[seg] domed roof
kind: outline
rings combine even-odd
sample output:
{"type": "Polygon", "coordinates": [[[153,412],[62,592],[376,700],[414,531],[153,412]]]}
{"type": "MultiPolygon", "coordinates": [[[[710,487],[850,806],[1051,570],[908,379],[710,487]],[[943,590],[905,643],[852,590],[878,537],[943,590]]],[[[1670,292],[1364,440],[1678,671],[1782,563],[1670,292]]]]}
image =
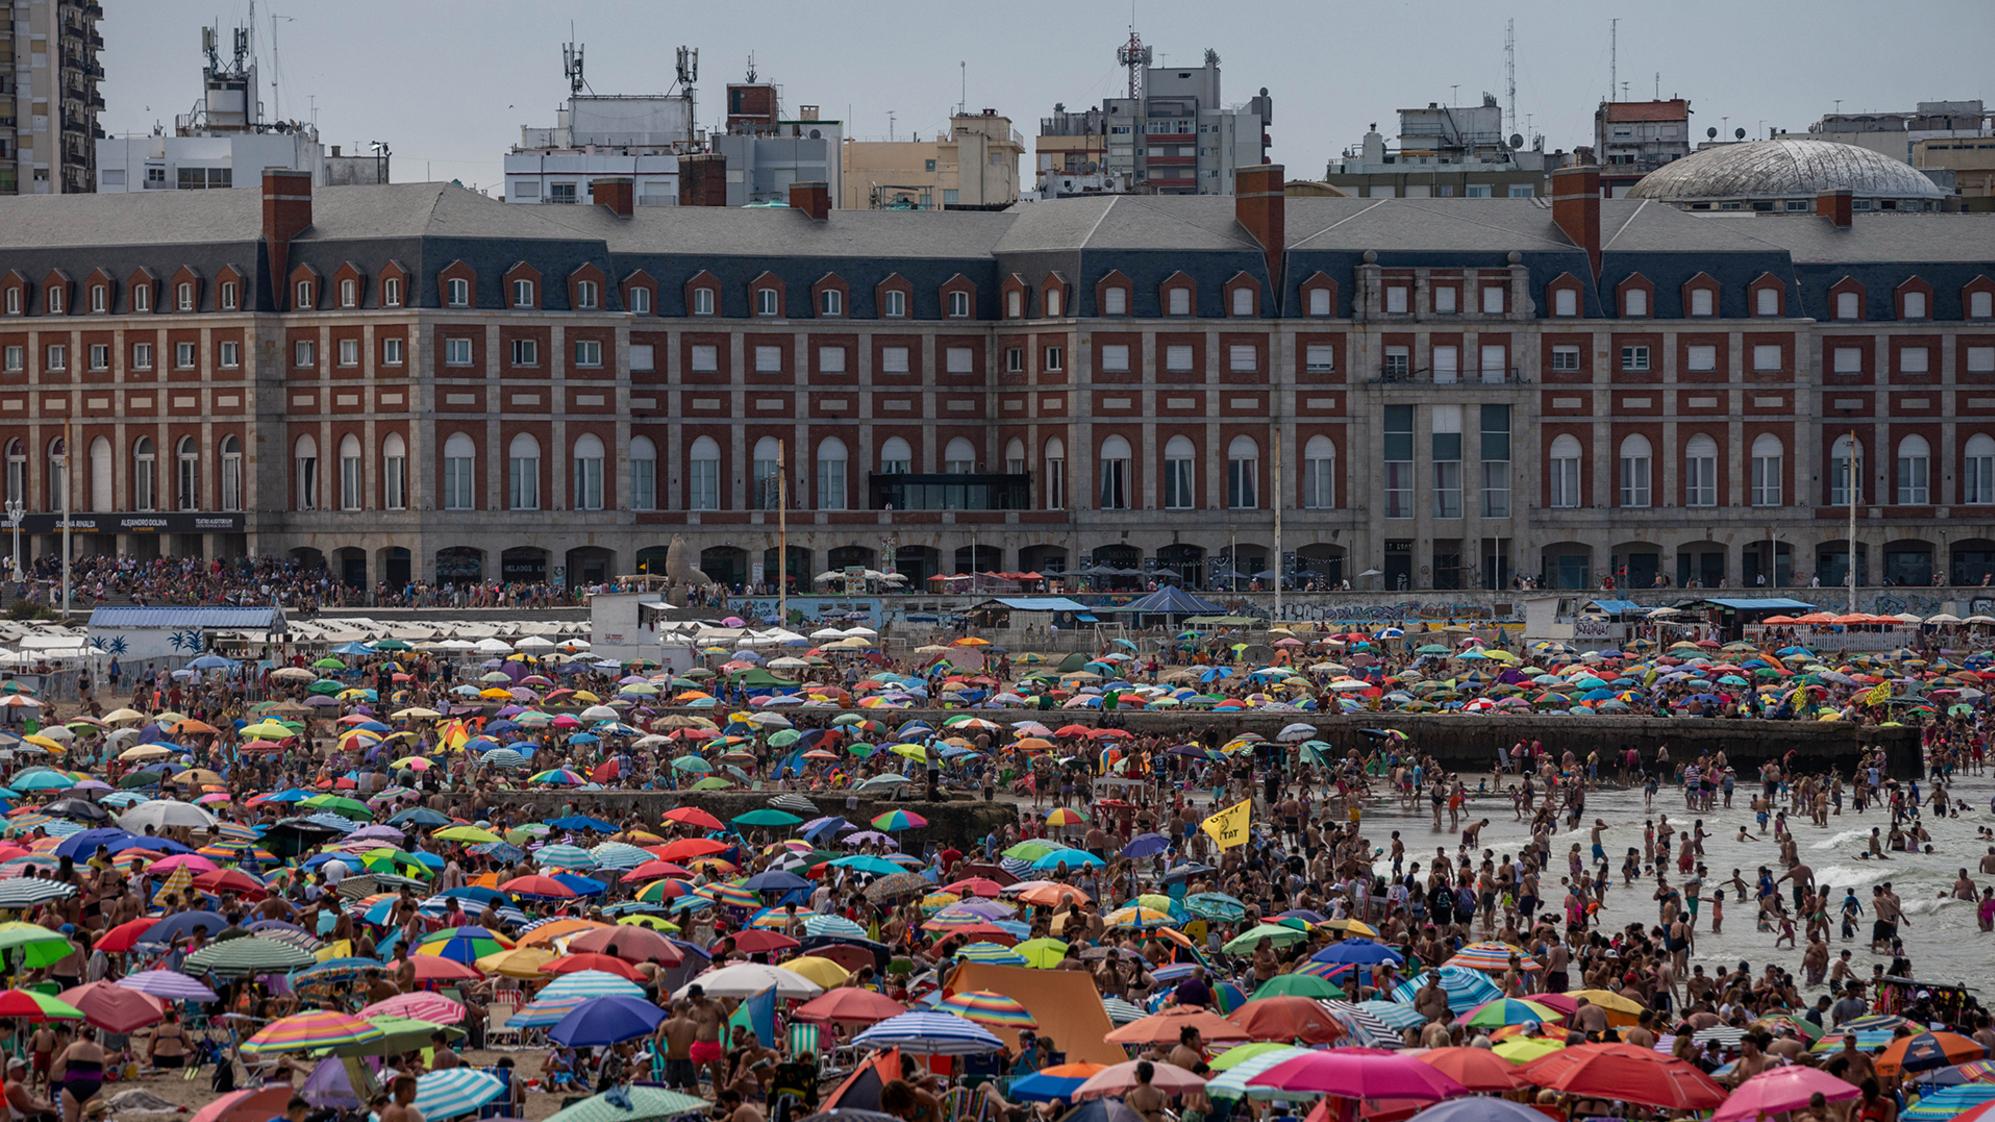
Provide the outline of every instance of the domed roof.
{"type": "Polygon", "coordinates": [[[1628,197],[1683,202],[1698,200],[1804,198],[1828,189],[1848,188],[1859,198],[1900,199],[1939,199],[1946,193],[1924,175],[1907,164],[1867,148],[1823,140],[1781,137],[1707,148],[1651,172],[1629,189],[1628,197]]]}

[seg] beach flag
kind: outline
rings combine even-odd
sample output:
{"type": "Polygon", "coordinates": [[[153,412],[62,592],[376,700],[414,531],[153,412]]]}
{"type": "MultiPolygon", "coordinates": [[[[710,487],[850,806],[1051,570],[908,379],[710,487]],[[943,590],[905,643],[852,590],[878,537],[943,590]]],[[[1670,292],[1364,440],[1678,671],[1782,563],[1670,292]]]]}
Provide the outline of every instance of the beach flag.
{"type": "Polygon", "coordinates": [[[1889,683],[1880,681],[1873,689],[1869,691],[1865,698],[1865,703],[1872,706],[1881,706],[1887,703],[1891,696],[1891,689],[1889,683]]]}
{"type": "Polygon", "coordinates": [[[775,987],[771,986],[760,993],[743,1000],[729,1018],[730,1031],[736,1025],[750,1030],[764,1047],[773,1047],[775,1043],[774,1013],[775,1009],[775,987]]]}
{"type": "Polygon", "coordinates": [[[1214,840],[1222,851],[1248,843],[1251,822],[1251,799],[1247,799],[1218,812],[1202,821],[1201,829],[1214,840]]]}

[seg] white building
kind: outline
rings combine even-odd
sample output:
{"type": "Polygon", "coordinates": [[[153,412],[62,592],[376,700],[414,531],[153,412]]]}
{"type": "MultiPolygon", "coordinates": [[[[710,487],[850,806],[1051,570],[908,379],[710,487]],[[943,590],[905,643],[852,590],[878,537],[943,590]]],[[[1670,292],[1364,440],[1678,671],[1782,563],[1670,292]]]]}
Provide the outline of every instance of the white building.
{"type": "Polygon", "coordinates": [[[272,167],[311,172],[315,186],[388,183],[390,153],[384,144],[368,154],[346,154],[336,145],[328,153],[311,123],[296,121],[270,121],[263,118],[249,28],[235,29],[233,56],[225,62],[218,52],[218,29],[203,28],[203,50],[207,57],[202,97],[189,113],[176,116],[174,133],[102,138],[95,141],[95,190],[103,193],[261,187],[261,170],[272,167]]]}
{"type": "MultiPolygon", "coordinates": [[[[1110,180],[1127,180],[1134,191],[1148,193],[1230,195],[1238,169],[1266,164],[1273,103],[1265,88],[1244,104],[1227,106],[1221,99],[1220,63],[1216,51],[1206,50],[1201,67],[1146,67],[1137,98],[1106,98],[1101,106],[1106,126],[1106,158],[1102,170],[1110,180]]],[[[1147,48],[1139,48],[1143,63],[1152,58],[1147,48]]]]}
{"type": "Polygon", "coordinates": [[[635,181],[637,205],[677,205],[679,198],[679,155],[702,149],[704,133],[694,125],[694,99],[690,89],[678,94],[637,96],[576,94],[557,113],[557,122],[552,128],[522,127],[520,144],[504,157],[505,200],[516,203],[577,203],[591,200],[590,183],[604,176],[630,177],[635,181]]]}

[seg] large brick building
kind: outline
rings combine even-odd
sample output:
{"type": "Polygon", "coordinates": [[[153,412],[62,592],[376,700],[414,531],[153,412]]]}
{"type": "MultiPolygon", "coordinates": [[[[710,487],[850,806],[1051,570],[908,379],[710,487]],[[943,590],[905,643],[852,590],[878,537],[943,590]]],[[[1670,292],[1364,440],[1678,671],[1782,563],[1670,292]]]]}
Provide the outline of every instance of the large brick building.
{"type": "Polygon", "coordinates": [[[1005,213],[831,211],[823,186],[799,185],[792,209],[636,208],[625,185],[599,183],[596,206],[522,208],[436,184],[314,189],[297,173],[268,172],[262,195],[227,191],[0,200],[0,447],[37,552],[55,549],[65,446],[76,449],[67,484],[79,550],[320,556],[353,583],[425,577],[581,580],[638,569],[683,533],[710,574],[733,583],[775,574],[777,466],[788,475],[791,574],[892,561],[915,577],[963,569],[1172,568],[1203,584],[1273,567],[1277,512],[1288,580],[1382,574],[1387,585],[1455,587],[1510,580],[1753,583],[1774,553],[1781,576],[1843,573],[1849,439],[1859,451],[1858,552],[1863,579],[1978,581],[1995,566],[1995,224],[1974,215],[1851,213],[1848,194],[1825,193],[1813,215],[1723,216],[1600,197],[1591,168],[1560,172],[1555,200],[1282,198],[1279,167],[1244,171],[1237,197],[1108,197],[1023,205],[1005,213]]]}

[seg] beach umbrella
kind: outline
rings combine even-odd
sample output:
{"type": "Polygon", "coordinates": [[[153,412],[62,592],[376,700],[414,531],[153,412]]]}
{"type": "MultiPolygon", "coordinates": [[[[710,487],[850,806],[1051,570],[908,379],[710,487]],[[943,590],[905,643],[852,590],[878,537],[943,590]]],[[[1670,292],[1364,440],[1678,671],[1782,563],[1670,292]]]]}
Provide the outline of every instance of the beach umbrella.
{"type": "Polygon", "coordinates": [[[1252,953],[1255,947],[1264,942],[1280,947],[1308,939],[1308,932],[1280,923],[1260,923],[1225,943],[1222,949],[1227,953],[1237,955],[1247,955],[1252,953]]]}
{"type": "Polygon", "coordinates": [[[390,1017],[418,1020],[443,1025],[455,1024],[463,1020],[468,1010],[461,1003],[437,993],[418,991],[394,996],[364,1007],[358,1012],[361,1017],[370,1021],[390,1017]]]}
{"type": "Polygon", "coordinates": [[[1404,961],[1403,956],[1396,950],[1367,938],[1346,938],[1320,950],[1311,956],[1312,962],[1348,964],[1370,966],[1386,963],[1401,965],[1404,961]]]}
{"type": "Polygon", "coordinates": [[[243,977],[267,974],[279,974],[311,966],[317,961],[313,953],[275,939],[262,936],[247,936],[211,944],[184,959],[183,967],[189,973],[213,975],[219,977],[243,977]]]}
{"type": "Polygon", "coordinates": [[[779,1000],[808,1000],[823,992],[820,986],[799,974],[770,965],[754,963],[737,963],[709,970],[693,978],[673,993],[674,999],[685,998],[691,985],[700,985],[709,997],[743,999],[757,995],[773,987],[779,1000]]]}
{"type": "MultiPolygon", "coordinates": [[[[1441,988],[1447,996],[1450,1010],[1459,1013],[1501,996],[1502,992],[1490,978],[1479,972],[1468,968],[1444,966],[1438,969],[1441,988]]],[[[1426,984],[1428,973],[1403,980],[1394,990],[1394,1001],[1410,1008],[1417,994],[1426,984]]]]}
{"type": "Polygon", "coordinates": [[[1508,998],[1497,998],[1483,1003],[1459,1015],[1455,1020],[1456,1024],[1473,1027],[1488,1028],[1535,1023],[1544,1024],[1561,1021],[1564,1017],[1558,1010],[1531,1000],[1508,998]]]}
{"type": "Polygon", "coordinates": [[[1441,1047],[1407,1053],[1413,1058],[1435,1068],[1475,1092],[1507,1092],[1523,1084],[1515,1066],[1494,1055],[1490,1049],[1471,1047],[1441,1047]]]}
{"type": "Polygon", "coordinates": [[[644,991],[638,984],[612,974],[596,971],[580,971],[557,976],[536,995],[536,1001],[550,1001],[585,1000],[599,997],[620,996],[642,997],[644,991]]]}
{"type": "Polygon", "coordinates": [[[834,960],[822,956],[805,955],[779,964],[779,968],[799,974],[828,991],[844,985],[850,978],[851,972],[834,960]]]}
{"type": "Polygon", "coordinates": [[[1171,1006],[1112,1031],[1104,1038],[1111,1044],[1176,1044],[1184,1027],[1194,1027],[1209,1042],[1243,1041],[1249,1038],[1249,1034],[1237,1024],[1215,1013],[1196,1006],[1171,1006]]]}
{"type": "Polygon", "coordinates": [[[99,981],[71,988],[58,995],[61,1001],[79,1010],[90,1023],[110,1033],[128,1034],[164,1019],[164,1006],[162,1002],[137,990],[99,981]]]}
{"type": "Polygon", "coordinates": [[[1340,986],[1326,978],[1310,974],[1295,973],[1278,975],[1256,989],[1252,997],[1256,999],[1275,997],[1302,997],[1316,1000],[1342,998],[1347,994],[1340,986]]]}
{"type": "Polygon", "coordinates": [[[925,1055],[973,1055],[1002,1051],[1006,1045],[987,1030],[954,1013],[918,1010],[902,1014],[877,1023],[857,1036],[852,1043],[860,1049],[897,1047],[905,1053],[925,1055]]]}
{"type": "Polygon", "coordinates": [[[474,963],[481,958],[512,948],[516,944],[510,938],[482,927],[473,925],[442,929],[424,936],[410,953],[411,957],[439,957],[466,964],[474,963]]]}
{"type": "Polygon", "coordinates": [[[113,984],[168,1001],[190,1001],[198,1003],[214,1002],[218,999],[214,991],[196,979],[180,972],[166,969],[153,969],[131,973],[117,979],[113,984]]]}
{"type": "Polygon", "coordinates": [[[1476,970],[1488,974],[1500,974],[1509,968],[1510,959],[1515,956],[1524,970],[1536,970],[1538,965],[1522,949],[1506,943],[1491,941],[1468,943],[1441,965],[1476,970]]]}
{"type": "MultiPolygon", "coordinates": [[[[1105,1069],[1106,1065],[1084,1061],[1080,1061],[1051,1066],[1014,1080],[1006,1092],[1013,1098],[1030,1101],[1070,1100],[1088,1078],[1105,1069]]],[[[1114,1100],[1090,1100],[1097,1106],[1114,1100]]]]}
{"type": "MultiPolygon", "coordinates": [[[[76,894],[76,886],[70,883],[43,878],[22,876],[0,880],[0,909],[26,909],[52,900],[66,898],[76,894]]],[[[154,921],[146,920],[148,926],[154,921]]]]}
{"type": "Polygon", "coordinates": [[[1859,1098],[1862,1094],[1858,1087],[1818,1069],[1800,1066],[1788,1066],[1770,1069],[1748,1079],[1734,1088],[1711,1118],[1711,1122],[1753,1122],[1759,1118],[1806,1109],[1814,1094],[1821,1094],[1826,1102],[1842,1102],[1859,1098]]]}
{"type": "Polygon", "coordinates": [[[874,991],[842,987],[829,990],[797,1007],[791,1014],[791,1019],[812,1022],[832,1022],[851,1025],[872,1024],[906,1012],[906,1006],[874,991]]]}
{"type": "Polygon", "coordinates": [[[1726,1097],[1724,1090],[1692,1065],[1649,1049],[1619,1043],[1573,1045],[1521,1066],[1520,1074],[1530,1084],[1575,1095],[1681,1110],[1710,1110],[1720,1105],[1726,1097]]]}
{"type": "Polygon", "coordinates": [[[676,966],[684,962],[685,956],[675,943],[658,932],[641,927],[619,925],[588,930],[571,938],[568,945],[569,951],[612,955],[629,963],[650,962],[665,966],[676,966]]]}
{"type": "MultiPolygon", "coordinates": [[[[707,1111],[710,1103],[679,1092],[652,1086],[632,1085],[587,1098],[552,1115],[546,1122],[660,1122],[707,1111]]],[[[853,1112],[830,1111],[829,1116],[853,1112]]],[[[868,1122],[860,1119],[850,1119],[845,1122],[868,1122]]]]}
{"type": "Polygon", "coordinates": [[[1430,1066],[1406,1056],[1383,1050],[1353,1047],[1304,1052],[1248,1080],[1248,1088],[1263,1087],[1295,1093],[1317,1093],[1348,1100],[1374,1100],[1387,1099],[1429,1102],[1466,1093],[1462,1084],[1430,1066]]]}
{"type": "Polygon", "coordinates": [[[1479,1096],[1449,1100],[1438,1103],[1410,1116],[1407,1122],[1545,1122],[1546,1114],[1529,1106],[1502,1099],[1479,1096]]]}
{"type": "Polygon", "coordinates": [[[500,1076],[476,1068],[457,1067],[427,1072],[418,1076],[414,1106],[425,1120],[443,1120],[471,1113],[500,1097],[506,1091],[506,1082],[500,1076]]]}
{"type": "Polygon", "coordinates": [[[137,805],[119,817],[120,828],[135,834],[143,834],[149,828],[154,833],[164,833],[168,828],[179,827],[201,830],[212,828],[216,823],[216,817],[202,806],[175,800],[155,799],[137,805]]]}
{"type": "Polygon", "coordinates": [[[895,808],[874,817],[871,822],[875,829],[890,832],[927,827],[928,823],[927,819],[919,814],[895,808]]]}
{"type": "Polygon", "coordinates": [[[626,996],[607,996],[585,1002],[562,1018],[548,1033],[550,1039],[572,1047],[589,1047],[606,1046],[650,1034],[665,1018],[664,1010],[642,998],[626,996]]]}
{"type": "Polygon", "coordinates": [[[291,1015],[270,1023],[241,1045],[239,1050],[250,1054],[302,1052],[369,1041],[380,1037],[383,1031],[365,1020],[334,1011],[319,1009],[291,1015]]]}
{"type": "Polygon", "coordinates": [[[1302,996],[1272,996],[1250,1000],[1227,1015],[1251,1040],[1284,1042],[1299,1041],[1309,1044],[1330,1044],[1345,1035],[1345,1030],[1318,1001],[1302,996]]]}
{"type": "MultiPolygon", "coordinates": [[[[1132,1060],[1109,1066],[1087,1078],[1075,1092],[1072,1098],[1077,1101],[1122,1095],[1139,1084],[1137,1065],[1144,1062],[1132,1060]]],[[[1166,1062],[1153,1062],[1151,1066],[1150,1083],[1158,1090],[1169,1096],[1177,1096],[1206,1087],[1208,1081],[1190,1071],[1166,1062]]]]}
{"type": "Polygon", "coordinates": [[[0,1021],[8,1019],[41,1022],[53,1020],[82,1020],[86,1015],[74,1006],[57,997],[29,990],[9,989],[0,992],[0,1021]]]}
{"type": "Polygon", "coordinates": [[[1132,1003],[1120,998],[1104,997],[1102,1003],[1105,1012],[1113,1025],[1122,1026],[1141,1020],[1148,1016],[1147,1011],[1132,1003]]]}
{"type": "Polygon", "coordinates": [[[1995,1084],[1965,1084],[1940,1089],[1921,1098],[1918,1103],[1898,1114],[1902,1122],[1991,1122],[1995,1117],[1995,1084]]]}
{"type": "Polygon", "coordinates": [[[946,998],[936,1007],[941,1010],[954,1013],[976,1023],[1016,1029],[1036,1029],[1039,1023],[1024,1006],[1013,998],[988,990],[958,992],[946,998]]]}
{"type": "Polygon", "coordinates": [[[1984,1057],[1987,1053],[1983,1047],[1971,1039],[1949,1032],[1925,1032],[1894,1039],[1876,1059],[1877,1073],[1886,1076],[1944,1067],[1984,1057]]]}
{"type": "Polygon", "coordinates": [[[290,1099],[298,1092],[288,1083],[244,1089],[225,1093],[210,1101],[189,1118],[187,1122],[265,1122],[269,1119],[283,1116],[290,1099]]]}
{"type": "Polygon", "coordinates": [[[1563,1039],[1556,1040],[1544,1037],[1512,1036],[1494,1043],[1492,1053],[1512,1064],[1525,1064],[1564,1049],[1566,1045],[1563,1039]]]}

